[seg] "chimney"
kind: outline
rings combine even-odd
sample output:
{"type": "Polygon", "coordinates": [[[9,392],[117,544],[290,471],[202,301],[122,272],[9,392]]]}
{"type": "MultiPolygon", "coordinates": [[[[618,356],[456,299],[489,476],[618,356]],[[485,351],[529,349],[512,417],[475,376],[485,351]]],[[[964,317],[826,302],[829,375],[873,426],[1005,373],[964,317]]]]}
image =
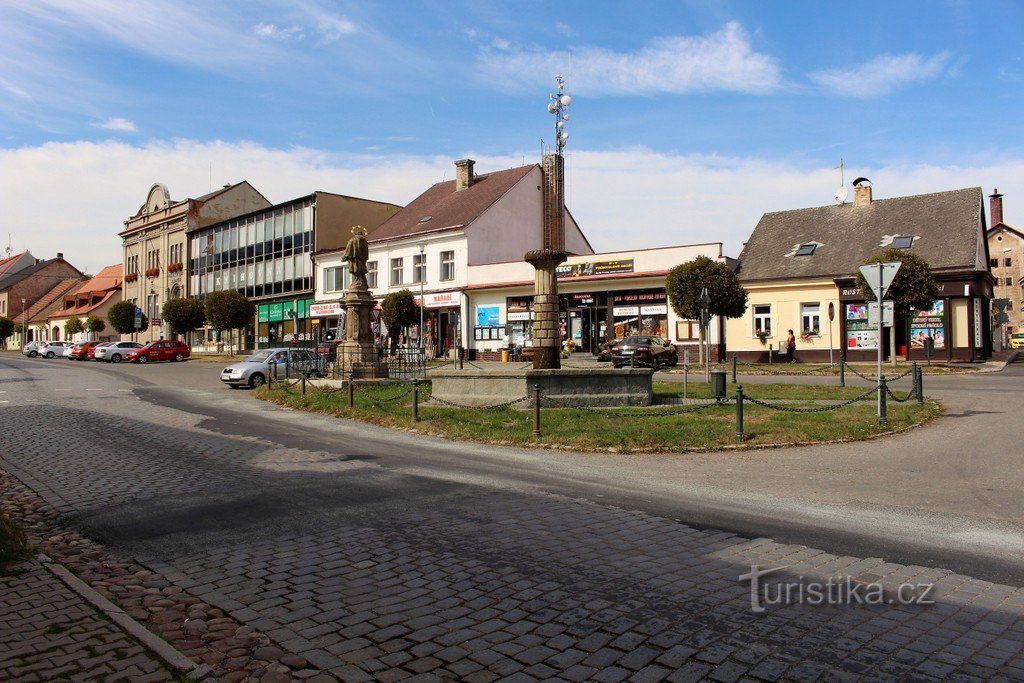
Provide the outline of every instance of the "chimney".
{"type": "Polygon", "coordinates": [[[62,260],[64,255],[60,252],[57,252],[56,258],[59,260],[62,260]]]}
{"type": "Polygon", "coordinates": [[[994,189],[993,194],[989,196],[990,202],[990,215],[991,223],[990,227],[994,227],[1002,223],[1003,223],[1003,215],[1002,194],[998,193],[998,189],[994,189]]]}
{"type": "Polygon", "coordinates": [[[474,176],[474,167],[475,161],[471,159],[463,159],[455,162],[456,170],[456,191],[461,191],[467,189],[473,184],[474,176]]]}
{"type": "Polygon", "coordinates": [[[869,206],[872,202],[872,189],[870,185],[864,184],[857,184],[854,189],[854,207],[862,207],[869,206]]]}

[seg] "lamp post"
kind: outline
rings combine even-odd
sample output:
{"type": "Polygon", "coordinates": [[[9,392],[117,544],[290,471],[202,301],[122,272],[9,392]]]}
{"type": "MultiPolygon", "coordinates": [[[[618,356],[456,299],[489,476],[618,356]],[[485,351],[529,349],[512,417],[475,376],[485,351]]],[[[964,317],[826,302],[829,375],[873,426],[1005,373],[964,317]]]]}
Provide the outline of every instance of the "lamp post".
{"type": "Polygon", "coordinates": [[[22,334],[23,348],[28,342],[28,328],[27,324],[28,320],[27,302],[26,298],[22,298],[21,303],[23,311],[23,325],[22,334]]]}
{"type": "Polygon", "coordinates": [[[424,330],[424,312],[425,302],[424,293],[426,270],[425,255],[425,244],[419,243],[420,265],[419,273],[420,287],[420,307],[419,342],[419,347],[421,356],[425,355],[424,330]]]}
{"type": "MultiPolygon", "coordinates": [[[[1007,280],[1008,276],[1004,274],[1001,278],[1003,286],[1004,294],[1003,300],[1004,307],[1000,314],[1005,317],[1005,321],[1001,316],[1000,321],[1000,329],[1001,347],[1004,348],[1008,345],[1007,334],[1007,323],[1009,320],[1009,305],[1007,280]]],[[[1002,254],[1011,253],[1012,248],[1002,248],[1002,254]]],[[[1005,255],[1003,258],[1004,269],[1005,267],[1005,255]]]]}

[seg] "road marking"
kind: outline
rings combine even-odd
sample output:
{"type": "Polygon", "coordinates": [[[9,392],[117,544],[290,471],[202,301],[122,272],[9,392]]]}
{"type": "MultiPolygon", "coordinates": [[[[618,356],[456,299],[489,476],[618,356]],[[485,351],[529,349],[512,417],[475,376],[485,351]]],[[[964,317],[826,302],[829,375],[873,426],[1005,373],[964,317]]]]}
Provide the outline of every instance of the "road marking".
{"type": "Polygon", "coordinates": [[[91,391],[96,392],[101,391],[104,389],[94,388],[87,388],[86,391],[91,391]]]}
{"type": "Polygon", "coordinates": [[[6,400],[0,400],[0,403],[6,404],[11,402],[10,401],[6,400]]]}

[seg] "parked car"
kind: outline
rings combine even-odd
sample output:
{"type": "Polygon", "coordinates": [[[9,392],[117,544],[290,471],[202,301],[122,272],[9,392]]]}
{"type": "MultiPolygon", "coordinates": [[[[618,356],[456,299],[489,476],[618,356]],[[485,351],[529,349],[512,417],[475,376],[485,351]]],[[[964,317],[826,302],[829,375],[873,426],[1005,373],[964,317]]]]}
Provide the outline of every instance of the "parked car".
{"type": "Polygon", "coordinates": [[[55,341],[50,342],[44,342],[41,346],[36,349],[39,356],[47,358],[53,358],[59,355],[63,355],[68,346],[65,342],[55,341]]]}
{"type": "Polygon", "coordinates": [[[107,346],[115,342],[105,341],[107,342],[99,342],[93,346],[88,349],[87,354],[87,360],[95,360],[95,352],[99,349],[107,346]]]}
{"type": "Polygon", "coordinates": [[[1024,332],[1018,332],[1010,335],[1009,346],[1010,349],[1024,349],[1024,332]]]}
{"type": "Polygon", "coordinates": [[[38,349],[47,343],[44,341],[33,341],[26,344],[23,348],[23,353],[29,357],[34,357],[38,356],[38,349]]]}
{"type": "Polygon", "coordinates": [[[287,376],[292,377],[304,375],[308,377],[322,376],[322,356],[308,349],[294,349],[281,347],[257,351],[242,361],[226,367],[221,372],[221,381],[233,388],[244,386],[254,388],[265,384],[268,376],[276,372],[274,376],[283,379],[287,376]],[[272,363],[279,366],[272,371],[272,363]]]}
{"type": "Polygon", "coordinates": [[[124,359],[134,363],[147,363],[151,361],[182,361],[190,357],[190,347],[181,341],[175,340],[161,340],[148,343],[140,348],[129,350],[124,359]]]}
{"type": "Polygon", "coordinates": [[[70,344],[65,347],[63,352],[58,355],[66,359],[71,359],[72,352],[77,346],[77,344],[70,344]]]}
{"type": "Polygon", "coordinates": [[[86,341],[73,345],[68,352],[68,357],[73,360],[83,361],[88,359],[89,355],[89,351],[102,342],[92,341],[86,341]]]}
{"type": "Polygon", "coordinates": [[[143,348],[143,344],[132,341],[120,341],[116,342],[112,342],[105,346],[101,345],[96,347],[94,354],[95,360],[100,361],[116,363],[122,362],[130,351],[143,348]]]}
{"type": "Polygon", "coordinates": [[[638,365],[657,368],[663,366],[675,366],[678,362],[676,347],[660,337],[643,335],[626,337],[611,348],[613,367],[618,368],[628,365],[638,365]]]}
{"type": "Polygon", "coordinates": [[[315,350],[317,355],[325,358],[327,362],[335,362],[337,355],[337,347],[343,342],[337,341],[325,341],[317,344],[317,346],[315,350]]]}

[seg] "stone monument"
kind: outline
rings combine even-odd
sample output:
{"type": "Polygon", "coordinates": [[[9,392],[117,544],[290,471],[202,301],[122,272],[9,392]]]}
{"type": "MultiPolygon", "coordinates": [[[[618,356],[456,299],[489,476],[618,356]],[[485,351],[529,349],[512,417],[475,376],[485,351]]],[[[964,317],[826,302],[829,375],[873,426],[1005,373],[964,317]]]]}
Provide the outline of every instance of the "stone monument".
{"type": "Polygon", "coordinates": [[[365,229],[355,225],[342,257],[347,262],[350,276],[350,286],[341,303],[345,313],[343,341],[338,350],[338,357],[343,375],[361,379],[370,378],[387,378],[388,367],[380,361],[371,331],[371,320],[375,302],[369,291],[366,276],[369,252],[365,229]]]}

